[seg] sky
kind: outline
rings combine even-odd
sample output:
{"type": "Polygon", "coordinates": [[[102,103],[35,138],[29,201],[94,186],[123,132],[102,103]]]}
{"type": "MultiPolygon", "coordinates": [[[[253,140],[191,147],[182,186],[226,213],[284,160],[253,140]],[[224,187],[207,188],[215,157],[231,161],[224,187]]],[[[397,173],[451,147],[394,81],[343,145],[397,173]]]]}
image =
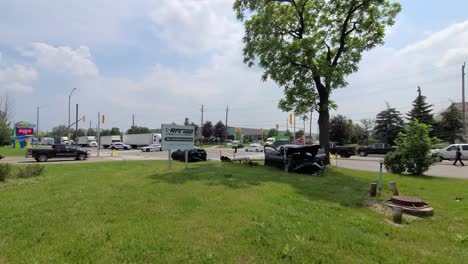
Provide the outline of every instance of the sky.
{"type": "MultiPolygon", "coordinates": [[[[96,127],[98,111],[107,116],[103,128],[119,127],[124,131],[131,126],[133,113],[136,125],[157,128],[164,123],[183,123],[185,116],[197,123],[201,122],[201,105],[204,104],[204,120],[225,121],[226,108],[229,104],[228,126],[272,129],[277,123],[285,130],[288,114],[278,110],[277,105],[283,90],[272,81],[261,82],[262,70],[256,67],[248,68],[242,61],[243,25],[235,19],[231,0],[187,0],[181,1],[147,0],[132,1],[90,0],[2,0],[0,4],[0,96],[7,95],[15,100],[13,122],[28,121],[36,124],[36,108],[40,106],[40,130],[47,130],[68,122],[68,97],[72,89],[77,88],[71,98],[73,118],[75,104],[80,104],[79,116],[86,115],[86,123],[78,124],[82,128],[96,127]]],[[[332,98],[339,106],[331,115],[342,114],[356,122],[364,118],[375,118],[376,114],[385,108],[386,102],[404,113],[409,111],[419,85],[437,114],[452,101],[461,101],[461,66],[468,57],[468,15],[468,0],[439,1],[435,0],[401,0],[403,11],[398,15],[395,26],[388,30],[384,45],[366,53],[357,72],[347,78],[349,86],[333,91],[332,98]]],[[[317,113],[313,114],[313,130],[316,129],[317,113]]],[[[302,121],[297,120],[297,127],[302,127],[302,121]]]]}

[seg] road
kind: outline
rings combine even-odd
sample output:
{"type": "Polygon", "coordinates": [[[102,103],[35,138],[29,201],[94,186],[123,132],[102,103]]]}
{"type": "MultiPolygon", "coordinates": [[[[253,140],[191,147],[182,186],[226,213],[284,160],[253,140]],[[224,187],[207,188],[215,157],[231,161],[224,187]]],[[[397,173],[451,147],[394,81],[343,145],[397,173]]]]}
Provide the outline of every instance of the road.
{"type": "MultiPolygon", "coordinates": [[[[168,156],[168,151],[156,152],[143,152],[140,150],[136,150],[118,151],[118,155],[112,157],[112,151],[108,149],[102,149],[98,158],[96,148],[89,148],[91,155],[89,159],[79,162],[100,162],[111,161],[134,160],[167,160],[168,156]]],[[[337,161],[339,167],[368,171],[379,172],[379,162],[384,156],[374,155],[372,156],[364,157],[354,156],[350,158],[338,158],[337,161]]],[[[432,166],[426,174],[427,175],[442,177],[457,178],[468,179],[468,166],[462,167],[454,167],[450,161],[445,161],[432,166]]],[[[233,150],[229,148],[206,148],[208,159],[218,161],[220,156],[220,150],[222,155],[232,158],[233,156],[233,150]]],[[[235,157],[248,157],[252,159],[263,159],[264,157],[263,153],[251,152],[245,152],[245,150],[239,149],[235,157]]],[[[3,162],[18,163],[22,164],[29,163],[35,163],[34,159],[27,159],[23,157],[7,157],[1,161],[3,162]]],[[[70,159],[61,160],[59,159],[52,159],[47,162],[42,164],[73,163],[77,163],[77,161],[70,159]]],[[[331,165],[336,165],[333,161],[331,165]]]]}
{"type": "MultiPolygon", "coordinates": [[[[168,160],[168,151],[154,152],[143,152],[140,150],[127,150],[118,151],[116,156],[112,156],[112,151],[108,149],[101,149],[99,157],[97,157],[97,152],[96,148],[87,148],[91,153],[89,158],[85,161],[79,161],[82,162],[98,162],[111,161],[134,160],[168,160]]],[[[233,156],[233,149],[225,148],[207,148],[206,151],[208,160],[214,160],[218,161],[220,157],[220,154],[232,158],[233,156]]],[[[1,161],[6,162],[23,164],[32,163],[36,163],[35,159],[29,158],[27,159],[23,157],[7,157],[1,161]]],[[[264,155],[260,152],[246,152],[240,149],[236,155],[236,157],[248,157],[252,159],[263,159],[264,155]]],[[[77,161],[70,159],[50,159],[49,161],[42,164],[72,163],[76,163],[77,161]]]]}
{"type": "MultiPolygon", "coordinates": [[[[338,167],[341,167],[359,170],[369,171],[373,171],[378,172],[380,167],[379,163],[383,158],[383,156],[375,155],[376,156],[360,157],[353,157],[345,159],[342,158],[338,158],[337,163],[338,167]]],[[[453,161],[443,161],[433,166],[425,173],[426,175],[442,177],[455,178],[468,179],[468,166],[462,167],[457,165],[457,167],[453,166],[453,161]]],[[[464,164],[468,165],[468,160],[464,164]]],[[[385,168],[382,169],[386,172],[385,168]]]]}

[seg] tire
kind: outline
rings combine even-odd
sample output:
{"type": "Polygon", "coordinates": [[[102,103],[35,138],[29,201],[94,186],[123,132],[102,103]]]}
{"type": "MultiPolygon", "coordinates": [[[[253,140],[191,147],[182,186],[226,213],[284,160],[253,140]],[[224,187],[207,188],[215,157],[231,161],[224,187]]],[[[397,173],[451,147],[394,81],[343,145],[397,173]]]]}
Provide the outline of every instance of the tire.
{"type": "Polygon", "coordinates": [[[86,154],[82,153],[78,155],[77,158],[77,159],[83,161],[84,159],[85,161],[87,157],[86,154]]]}
{"type": "Polygon", "coordinates": [[[111,150],[115,150],[115,147],[111,147],[111,150]]]}
{"type": "Polygon", "coordinates": [[[258,148],[257,150],[256,148],[255,152],[259,152],[258,148]]]}
{"type": "Polygon", "coordinates": [[[127,150],[128,150],[128,147],[125,147],[122,149],[127,150]]]}
{"type": "Polygon", "coordinates": [[[146,152],[150,152],[150,149],[146,149],[146,152]]]}
{"type": "Polygon", "coordinates": [[[359,154],[362,158],[363,157],[367,156],[367,153],[364,151],[360,151],[359,154]]]}
{"type": "Polygon", "coordinates": [[[37,159],[39,162],[46,162],[48,160],[48,156],[45,154],[40,154],[37,159]]]}

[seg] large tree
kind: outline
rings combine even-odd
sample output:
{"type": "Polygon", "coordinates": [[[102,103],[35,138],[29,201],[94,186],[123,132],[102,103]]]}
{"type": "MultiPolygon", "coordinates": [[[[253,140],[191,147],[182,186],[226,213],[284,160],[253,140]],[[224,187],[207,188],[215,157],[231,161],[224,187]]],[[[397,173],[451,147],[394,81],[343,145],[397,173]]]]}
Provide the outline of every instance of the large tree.
{"type": "Polygon", "coordinates": [[[418,91],[418,95],[416,98],[413,102],[413,107],[410,112],[407,113],[408,117],[407,119],[410,121],[414,119],[418,120],[421,124],[422,123],[429,125],[432,125],[434,122],[433,114],[431,114],[432,110],[432,108],[431,110],[432,105],[429,105],[426,101],[426,96],[422,96],[421,89],[418,85],[417,93],[418,91]]]}
{"type": "Polygon", "coordinates": [[[277,136],[279,135],[279,131],[277,129],[273,128],[269,130],[268,129],[267,138],[268,138],[272,137],[277,136]]]}
{"type": "Polygon", "coordinates": [[[401,9],[401,5],[385,0],[236,0],[234,6],[238,19],[245,22],[244,51],[244,62],[251,66],[256,62],[264,69],[263,80],[271,79],[283,87],[285,97],[279,102],[279,107],[286,111],[293,111],[299,114],[303,114],[309,111],[313,106],[319,113],[320,144],[324,146],[325,153],[329,154],[329,110],[333,103],[330,98],[333,89],[343,87],[347,85],[345,77],[358,70],[358,65],[362,57],[362,53],[384,43],[385,29],[394,24],[394,19],[401,9]]]}
{"type": "Polygon", "coordinates": [[[404,130],[404,122],[400,112],[393,108],[387,103],[387,109],[377,114],[374,130],[374,132],[377,138],[384,143],[393,144],[399,133],[404,130]]]}
{"type": "Polygon", "coordinates": [[[361,119],[360,121],[362,125],[362,127],[364,131],[364,139],[366,144],[369,144],[369,139],[371,136],[374,129],[375,124],[375,120],[371,119],[369,119],[363,118],[365,119],[361,119]]]}
{"type": "Polygon", "coordinates": [[[451,104],[448,109],[441,114],[442,118],[439,122],[435,124],[436,136],[452,144],[457,140],[462,140],[463,128],[462,112],[453,104],[451,104]]]}
{"type": "Polygon", "coordinates": [[[51,136],[52,134],[55,137],[63,137],[68,135],[69,130],[68,130],[66,125],[59,125],[57,126],[52,128],[51,136]]]}

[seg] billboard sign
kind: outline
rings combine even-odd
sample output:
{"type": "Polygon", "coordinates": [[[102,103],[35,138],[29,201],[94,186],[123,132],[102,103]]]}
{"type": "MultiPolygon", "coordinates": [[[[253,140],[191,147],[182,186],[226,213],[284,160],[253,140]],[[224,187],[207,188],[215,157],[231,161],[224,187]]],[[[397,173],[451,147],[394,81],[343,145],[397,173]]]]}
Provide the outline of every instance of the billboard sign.
{"type": "Polygon", "coordinates": [[[195,130],[194,126],[186,126],[167,124],[162,124],[162,131],[161,144],[162,150],[188,150],[194,148],[194,142],[195,130]]]}

